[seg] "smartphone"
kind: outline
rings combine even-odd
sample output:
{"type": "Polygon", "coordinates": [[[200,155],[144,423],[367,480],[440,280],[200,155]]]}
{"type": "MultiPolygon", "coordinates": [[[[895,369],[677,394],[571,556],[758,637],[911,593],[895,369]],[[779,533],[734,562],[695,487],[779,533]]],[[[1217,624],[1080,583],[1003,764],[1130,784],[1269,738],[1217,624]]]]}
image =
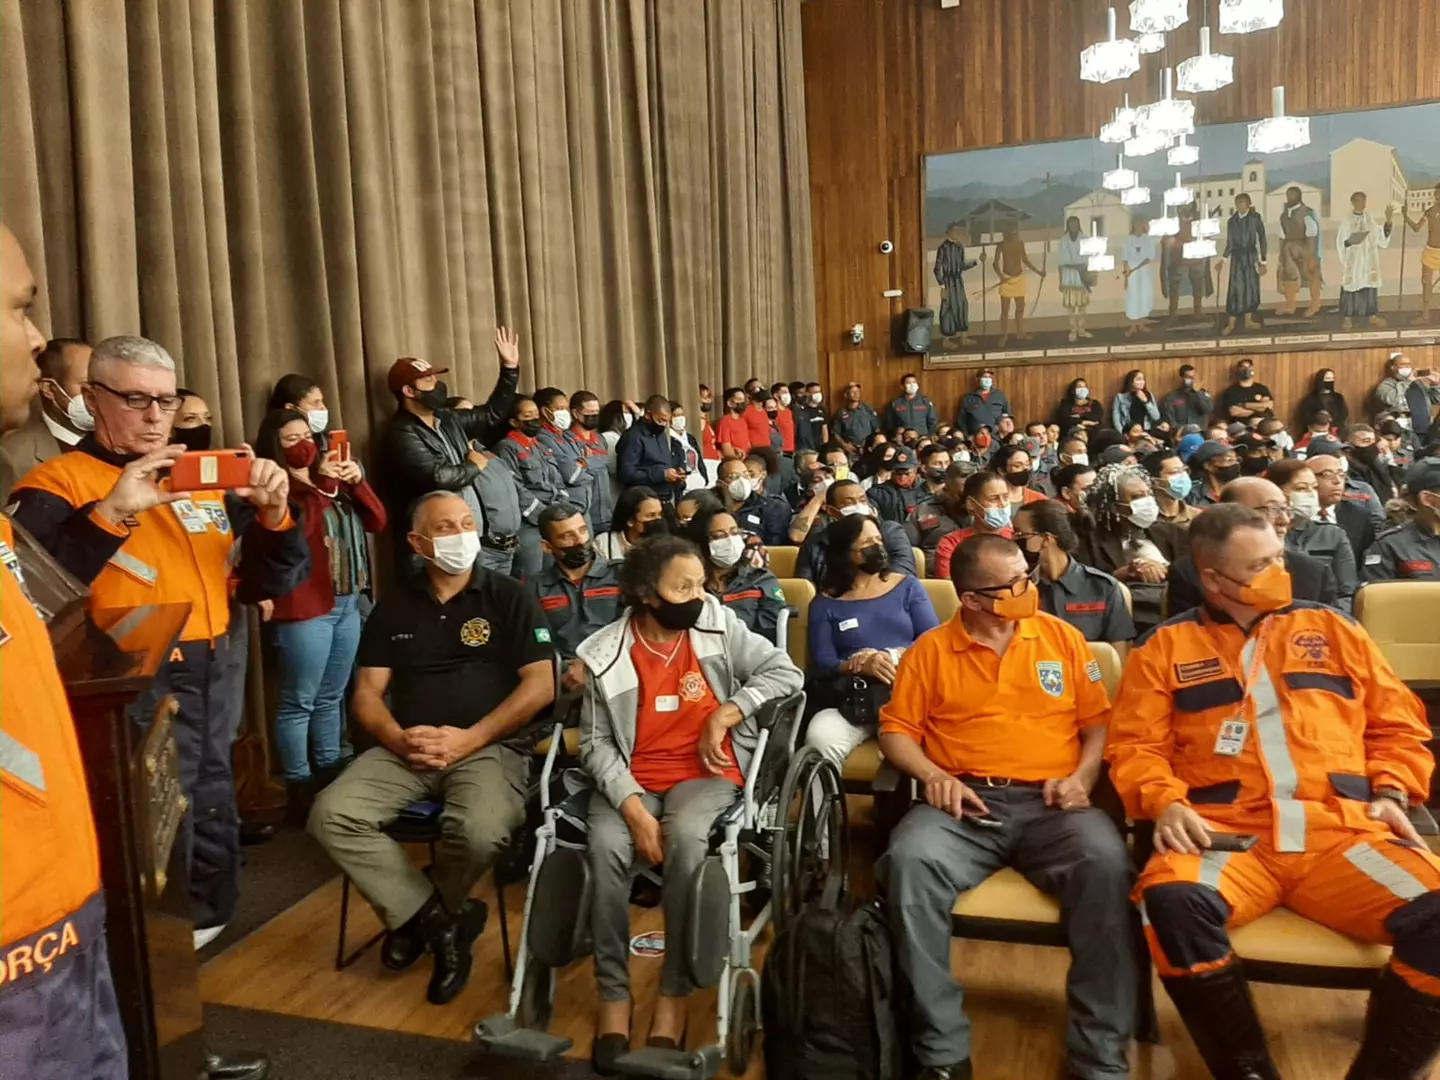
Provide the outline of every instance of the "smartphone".
{"type": "Polygon", "coordinates": [[[1003,821],[991,814],[979,814],[965,813],[962,819],[986,828],[997,829],[1003,827],[1003,821]]]}
{"type": "Polygon", "coordinates": [[[851,477],[851,472],[848,465],[839,465],[834,468],[835,481],[840,481],[849,480],[851,477]]]}
{"type": "Polygon", "coordinates": [[[329,432],[329,449],[326,456],[335,462],[346,462],[351,460],[351,450],[347,430],[339,429],[329,432]]]}
{"type": "Polygon", "coordinates": [[[1212,832],[1209,850],[1220,852],[1246,852],[1258,841],[1256,835],[1212,832]]]}
{"type": "Polygon", "coordinates": [[[189,491],[238,488],[249,485],[253,456],[246,450],[189,451],[177,459],[171,469],[169,483],[171,491],[189,491]]]}

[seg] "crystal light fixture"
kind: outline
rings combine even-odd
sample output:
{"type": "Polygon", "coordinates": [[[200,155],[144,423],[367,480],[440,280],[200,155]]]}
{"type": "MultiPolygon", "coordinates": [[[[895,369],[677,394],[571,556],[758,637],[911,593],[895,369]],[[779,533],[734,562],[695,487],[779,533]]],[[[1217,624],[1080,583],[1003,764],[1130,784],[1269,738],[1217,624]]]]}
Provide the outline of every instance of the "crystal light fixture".
{"type": "Polygon", "coordinates": [[[1167,207],[1188,205],[1195,201],[1196,193],[1194,189],[1183,184],[1181,174],[1176,172],[1176,187],[1164,191],[1164,203],[1167,207]]]}
{"type": "Polygon", "coordinates": [[[1102,177],[1102,187],[1107,190],[1122,191],[1135,186],[1138,182],[1138,175],[1136,171],[1125,167],[1124,160],[1124,153],[1118,155],[1118,164],[1116,169],[1105,172],[1102,177]]]}
{"type": "Polygon", "coordinates": [[[1105,83],[1127,78],[1139,70],[1140,62],[1140,50],[1133,40],[1117,38],[1117,25],[1115,8],[1107,9],[1108,39],[1092,45],[1081,52],[1081,78],[1086,81],[1105,83]]]}
{"type": "Polygon", "coordinates": [[[1089,257],[1086,268],[1091,272],[1095,273],[1111,271],[1115,270],[1115,256],[1111,254],[1101,253],[1089,257]]]}
{"type": "Polygon", "coordinates": [[[1285,90],[1283,86],[1273,88],[1272,101],[1274,114],[1271,118],[1250,123],[1248,127],[1248,151],[1252,153],[1272,154],[1296,149],[1308,145],[1311,140],[1309,118],[1285,115],[1285,90]]]}
{"type": "Polygon", "coordinates": [[[1208,207],[1203,207],[1200,216],[1192,225],[1192,234],[1198,238],[1214,238],[1219,236],[1222,230],[1222,225],[1220,219],[1209,214],[1208,207]]]}
{"type": "Polygon", "coordinates": [[[1188,0],[1130,0],[1130,24],[1132,31],[1139,33],[1164,33],[1174,30],[1188,21],[1188,0]]]}
{"type": "Polygon", "coordinates": [[[1200,53],[1185,60],[1179,65],[1177,86],[1181,92],[1198,93],[1218,90],[1233,82],[1234,59],[1230,56],[1210,52],[1210,26],[1200,28],[1200,53]]]}
{"type": "Polygon", "coordinates": [[[1148,235],[1156,237],[1178,236],[1180,223],[1178,217],[1171,217],[1167,213],[1150,221],[1148,227],[1148,235]]]}
{"type": "Polygon", "coordinates": [[[1218,249],[1214,239],[1203,238],[1190,241],[1185,243],[1182,248],[1184,259],[1205,259],[1215,257],[1218,249]]]}
{"type": "Polygon", "coordinates": [[[1167,164],[1179,167],[1196,164],[1199,159],[1199,147],[1188,143],[1186,136],[1182,135],[1168,151],[1167,156],[1167,164]]]}
{"type": "Polygon", "coordinates": [[[1129,95],[1125,94],[1124,105],[1116,108],[1114,115],[1111,121],[1103,125],[1099,137],[1102,142],[1113,144],[1123,143],[1133,137],[1133,128],[1136,112],[1129,104],[1129,95]]]}
{"type": "Polygon", "coordinates": [[[1079,241],[1078,247],[1080,255],[1092,257],[1105,254],[1108,250],[1108,239],[1100,234],[1098,221],[1092,223],[1092,235],[1079,241]]]}
{"type": "Polygon", "coordinates": [[[1140,33],[1134,39],[1142,54],[1152,54],[1160,52],[1165,48],[1166,40],[1163,33],[1140,33]]]}
{"type": "Polygon", "coordinates": [[[1193,101],[1176,99],[1172,95],[1173,69],[1165,68],[1163,75],[1163,95],[1160,100],[1137,109],[1136,135],[1162,136],[1166,141],[1176,136],[1192,134],[1195,129],[1195,105],[1193,101]]]}
{"type": "Polygon", "coordinates": [[[1278,26],[1284,16],[1284,0],[1220,0],[1219,13],[1219,27],[1222,34],[1244,34],[1278,26]]]}
{"type": "Polygon", "coordinates": [[[1169,137],[1161,135],[1142,135],[1137,133],[1134,137],[1126,141],[1124,148],[1125,155],[1131,157],[1143,157],[1151,155],[1168,146],[1169,142],[1169,137]]]}
{"type": "Polygon", "coordinates": [[[1124,190],[1120,195],[1121,205],[1130,206],[1145,205],[1151,201],[1151,192],[1148,187],[1137,186],[1124,190]]]}

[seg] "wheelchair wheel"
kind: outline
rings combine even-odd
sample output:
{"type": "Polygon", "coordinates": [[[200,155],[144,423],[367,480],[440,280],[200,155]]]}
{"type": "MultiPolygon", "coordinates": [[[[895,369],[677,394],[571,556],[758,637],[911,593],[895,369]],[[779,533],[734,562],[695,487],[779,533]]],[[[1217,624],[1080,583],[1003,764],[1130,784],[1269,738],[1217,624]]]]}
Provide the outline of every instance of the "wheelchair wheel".
{"type": "Polygon", "coordinates": [[[735,1077],[746,1074],[753,1053],[758,1032],[756,991],[753,982],[747,979],[738,979],[733,986],[731,995],[730,1022],[726,1044],[726,1059],[729,1070],[735,1077]]]}
{"type": "Polygon", "coordinates": [[[813,748],[805,747],[795,756],[784,780],[776,823],[772,878],[773,910],[777,932],[786,928],[793,917],[813,898],[833,871],[843,874],[848,863],[848,814],[839,770],[813,748]]]}
{"type": "Polygon", "coordinates": [[[548,1030],[553,1008],[552,993],[555,970],[531,958],[525,972],[525,978],[516,1012],[515,1023],[519,1027],[543,1031],[548,1030]]]}

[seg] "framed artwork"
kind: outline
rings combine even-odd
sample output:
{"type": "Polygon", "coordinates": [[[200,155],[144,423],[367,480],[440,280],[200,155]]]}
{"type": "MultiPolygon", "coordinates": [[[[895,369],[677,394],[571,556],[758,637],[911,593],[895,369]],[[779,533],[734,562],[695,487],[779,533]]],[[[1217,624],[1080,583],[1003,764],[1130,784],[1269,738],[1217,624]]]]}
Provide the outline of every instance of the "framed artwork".
{"type": "Polygon", "coordinates": [[[1125,192],[1105,186],[1106,173],[1121,167],[1117,145],[1082,139],[928,155],[924,161],[924,303],[936,313],[929,367],[1096,356],[1146,356],[1440,341],[1440,102],[1313,116],[1309,146],[1263,157],[1247,152],[1247,123],[1200,125],[1188,141],[1194,163],[1172,166],[1167,150],[1123,161],[1143,190],[1125,192]],[[1102,240],[1106,255],[1092,271],[1088,255],[1102,240]],[[1157,236],[1150,223],[1164,218],[1157,236]]]}

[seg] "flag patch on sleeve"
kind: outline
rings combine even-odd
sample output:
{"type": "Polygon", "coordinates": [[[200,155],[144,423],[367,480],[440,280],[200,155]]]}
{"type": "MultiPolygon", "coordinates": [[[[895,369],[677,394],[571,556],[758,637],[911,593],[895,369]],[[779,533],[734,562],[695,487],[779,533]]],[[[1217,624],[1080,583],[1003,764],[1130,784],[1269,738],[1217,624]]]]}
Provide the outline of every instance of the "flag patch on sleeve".
{"type": "Polygon", "coordinates": [[[552,640],[550,631],[546,628],[534,628],[534,634],[535,640],[540,643],[551,643],[552,640]]]}
{"type": "Polygon", "coordinates": [[[1101,681],[1102,677],[1100,666],[1097,661],[1091,660],[1086,665],[1085,671],[1089,681],[1093,683],[1101,681]]]}

